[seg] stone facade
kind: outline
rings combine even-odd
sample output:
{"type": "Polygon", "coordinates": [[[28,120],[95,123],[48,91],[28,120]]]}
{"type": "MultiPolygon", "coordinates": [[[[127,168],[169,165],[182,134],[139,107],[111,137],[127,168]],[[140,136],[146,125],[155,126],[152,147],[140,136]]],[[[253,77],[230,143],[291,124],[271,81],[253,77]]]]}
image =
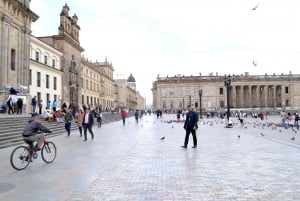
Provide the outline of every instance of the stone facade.
{"type": "Polygon", "coordinates": [[[63,53],[62,62],[62,69],[63,73],[62,82],[62,102],[64,102],[68,105],[72,103],[78,106],[81,104],[79,103],[81,91],[81,85],[79,77],[79,73],[81,70],[80,62],[81,64],[81,53],[85,50],[80,46],[79,37],[80,26],[77,24],[78,18],[76,15],[70,16],[69,13],[70,10],[67,4],[63,7],[60,16],[60,25],[58,31],[58,35],[39,37],[38,38],[63,53]]]}
{"type": "MultiPolygon", "coordinates": [[[[244,75],[233,75],[231,78],[231,84],[229,88],[229,103],[231,108],[242,109],[259,109],[263,108],[268,109],[299,109],[300,103],[300,75],[289,74],[273,75],[250,75],[247,73],[244,75]]],[[[201,88],[202,92],[201,101],[202,109],[207,111],[214,110],[218,110],[227,107],[227,91],[225,86],[224,88],[224,76],[210,75],[208,76],[191,76],[157,77],[157,80],[153,84],[152,92],[153,94],[153,109],[172,110],[178,110],[185,109],[188,104],[192,104],[197,109],[199,109],[200,101],[199,91],[201,88]]]]}
{"type": "Polygon", "coordinates": [[[31,36],[30,49],[30,61],[29,82],[29,86],[30,98],[36,96],[37,100],[42,100],[43,108],[45,108],[48,101],[51,101],[51,104],[55,99],[58,104],[58,107],[61,107],[62,103],[62,77],[63,73],[61,69],[61,59],[63,55],[60,51],[57,50],[45,43],[35,37],[31,36]]]}
{"type": "Polygon", "coordinates": [[[102,110],[109,110],[113,109],[113,102],[114,98],[113,93],[113,68],[111,64],[107,62],[107,58],[104,62],[91,62],[86,59],[82,56],[81,63],[81,70],[80,77],[82,85],[81,96],[81,105],[85,104],[89,104],[93,109],[95,105],[99,105],[102,110]]]}
{"type": "Polygon", "coordinates": [[[120,108],[122,109],[124,108],[128,110],[133,110],[137,109],[137,93],[135,89],[133,89],[127,81],[126,79],[115,79],[115,102],[116,108],[120,108]]]}
{"type": "Polygon", "coordinates": [[[0,79],[0,98],[2,102],[7,99],[8,93],[7,86],[15,86],[20,93],[20,95],[28,96],[28,92],[29,62],[29,47],[30,43],[31,23],[37,20],[38,16],[30,10],[30,0],[0,0],[0,70],[1,74],[0,79]],[[18,89],[18,86],[25,86],[22,88],[18,89]]]}

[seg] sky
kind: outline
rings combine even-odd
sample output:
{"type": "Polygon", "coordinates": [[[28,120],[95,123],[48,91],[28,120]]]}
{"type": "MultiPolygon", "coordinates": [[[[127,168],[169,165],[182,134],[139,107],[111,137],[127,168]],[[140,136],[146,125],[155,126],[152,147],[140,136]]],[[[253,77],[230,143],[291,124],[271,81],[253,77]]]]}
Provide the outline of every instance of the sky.
{"type": "Polygon", "coordinates": [[[112,63],[115,70],[113,78],[128,78],[131,72],[136,80],[137,89],[146,98],[147,104],[152,104],[152,83],[157,77],[174,76],[178,74],[185,75],[207,75],[211,73],[222,75],[227,74],[240,74],[248,71],[250,75],[257,74],[286,74],[291,72],[295,74],[300,74],[300,0],[294,0],[165,0],[31,0],[31,8],[40,18],[32,24],[32,35],[37,36],[57,35],[58,31],[60,13],[66,2],[69,6],[71,17],[76,13],[78,17],[78,24],[81,28],[80,35],[80,44],[85,50],[82,54],[92,61],[104,61],[106,57],[112,63]],[[258,65],[253,65],[253,59],[258,65]]]}

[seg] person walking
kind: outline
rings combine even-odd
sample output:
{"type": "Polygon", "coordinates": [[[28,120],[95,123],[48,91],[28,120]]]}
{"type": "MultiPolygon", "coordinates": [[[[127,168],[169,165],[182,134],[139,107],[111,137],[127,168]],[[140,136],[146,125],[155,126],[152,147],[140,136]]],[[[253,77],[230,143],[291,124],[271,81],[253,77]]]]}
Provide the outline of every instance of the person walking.
{"type": "Polygon", "coordinates": [[[53,113],[54,112],[56,112],[57,104],[56,100],[54,100],[52,104],[53,113]]]}
{"type": "Polygon", "coordinates": [[[191,148],[197,148],[197,143],[196,130],[198,127],[197,123],[198,121],[198,115],[195,111],[194,113],[192,106],[191,108],[191,105],[188,105],[188,113],[186,115],[186,119],[184,125],[184,129],[186,130],[186,134],[184,144],[182,147],[183,148],[187,148],[190,133],[192,133],[194,146],[191,148]]]}
{"type": "Polygon", "coordinates": [[[84,135],[84,141],[87,141],[87,130],[89,130],[90,135],[91,133],[91,137],[92,141],[94,139],[94,135],[92,129],[92,127],[94,123],[94,118],[92,112],[91,114],[89,109],[88,107],[85,111],[85,113],[83,117],[83,121],[84,135]]]}
{"type": "Polygon", "coordinates": [[[138,110],[136,110],[135,113],[135,118],[137,124],[138,122],[138,116],[139,118],[138,110]]]}
{"type": "Polygon", "coordinates": [[[123,108],[121,111],[121,117],[123,121],[123,126],[125,126],[125,120],[127,116],[126,112],[123,108]]]}
{"type": "Polygon", "coordinates": [[[31,101],[32,109],[32,113],[35,113],[37,101],[36,100],[36,96],[34,96],[31,101]]]}
{"type": "Polygon", "coordinates": [[[72,119],[72,114],[70,110],[71,109],[66,109],[67,113],[66,111],[65,118],[65,128],[67,132],[68,136],[70,136],[71,123],[72,119]]]}
{"type": "Polygon", "coordinates": [[[12,111],[12,114],[14,114],[13,103],[13,101],[11,97],[10,96],[7,102],[8,110],[8,114],[10,115],[12,111]]]}
{"type": "Polygon", "coordinates": [[[38,102],[39,113],[41,116],[42,112],[42,105],[43,107],[42,103],[42,99],[41,98],[38,102]]]}
{"type": "Polygon", "coordinates": [[[83,118],[83,112],[81,108],[78,113],[76,119],[77,117],[77,124],[79,129],[80,137],[82,137],[82,132],[83,118]]]}
{"type": "Polygon", "coordinates": [[[46,109],[49,110],[51,109],[51,101],[49,101],[48,100],[46,109]]]}
{"type": "Polygon", "coordinates": [[[17,103],[17,109],[18,107],[17,112],[18,114],[22,114],[23,106],[23,99],[22,98],[18,98],[17,103]]]}
{"type": "Polygon", "coordinates": [[[102,123],[102,115],[101,111],[98,111],[97,114],[96,119],[97,117],[98,128],[100,128],[102,123]]]}

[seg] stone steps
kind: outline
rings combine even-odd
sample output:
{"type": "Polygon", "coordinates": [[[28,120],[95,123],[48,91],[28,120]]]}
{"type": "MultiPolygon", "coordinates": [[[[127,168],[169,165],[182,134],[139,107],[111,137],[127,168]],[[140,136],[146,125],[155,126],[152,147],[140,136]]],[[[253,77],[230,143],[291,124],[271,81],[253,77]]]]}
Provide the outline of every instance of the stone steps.
{"type": "MultiPolygon", "coordinates": [[[[22,132],[25,126],[28,122],[30,118],[30,115],[24,115],[20,116],[16,115],[8,115],[4,114],[1,116],[0,114],[0,149],[24,143],[23,141],[22,132]]],[[[52,137],[63,134],[67,134],[64,127],[64,123],[57,124],[56,122],[52,122],[52,123],[47,122],[42,118],[40,118],[41,123],[52,131],[52,133],[46,135],[49,137],[52,137]]],[[[103,119],[102,124],[106,124],[111,122],[118,121],[121,119],[120,115],[117,113],[112,114],[110,113],[104,113],[103,115],[103,119]]],[[[77,124],[73,119],[71,126],[71,130],[73,131],[78,129],[77,124]]],[[[96,125],[97,124],[96,117],[94,121],[96,125]]],[[[133,116],[131,115],[133,114],[129,115],[127,116],[133,116]]]]}

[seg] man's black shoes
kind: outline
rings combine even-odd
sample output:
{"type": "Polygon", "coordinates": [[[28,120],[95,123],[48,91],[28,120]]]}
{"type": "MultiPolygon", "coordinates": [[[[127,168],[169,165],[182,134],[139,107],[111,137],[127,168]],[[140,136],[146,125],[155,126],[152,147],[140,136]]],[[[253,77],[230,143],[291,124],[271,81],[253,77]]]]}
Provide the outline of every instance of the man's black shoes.
{"type": "Polygon", "coordinates": [[[193,146],[192,148],[197,148],[197,146],[193,146]]]}
{"type": "Polygon", "coordinates": [[[186,146],[181,146],[181,147],[186,149],[188,147],[186,146]]]}

